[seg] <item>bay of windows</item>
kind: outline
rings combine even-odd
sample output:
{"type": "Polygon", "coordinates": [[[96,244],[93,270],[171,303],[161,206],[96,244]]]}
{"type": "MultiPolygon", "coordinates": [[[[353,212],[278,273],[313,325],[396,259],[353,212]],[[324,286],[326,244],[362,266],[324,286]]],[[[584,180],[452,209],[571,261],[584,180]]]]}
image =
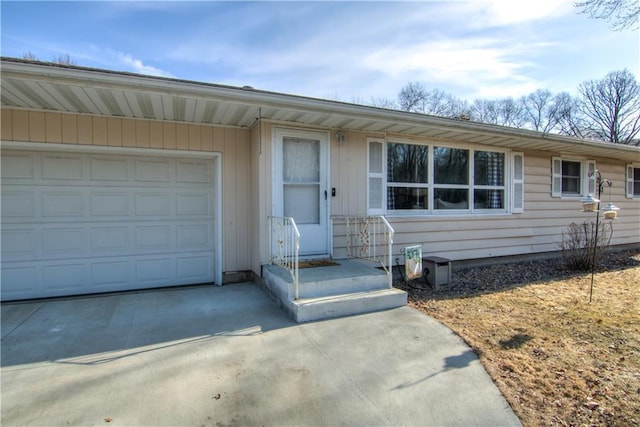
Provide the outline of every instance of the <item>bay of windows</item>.
{"type": "MultiPolygon", "coordinates": [[[[436,212],[453,211],[482,212],[507,212],[506,184],[507,166],[505,152],[457,148],[435,145],[425,145],[394,142],[370,141],[369,188],[369,211],[391,212],[414,211],[436,212]],[[382,164],[386,169],[371,164],[372,152],[379,153],[375,158],[382,154],[386,159],[382,164]],[[374,193],[380,192],[387,195],[380,197],[372,193],[372,188],[374,193]]],[[[520,166],[519,173],[522,174],[522,155],[518,153],[520,166]]]]}

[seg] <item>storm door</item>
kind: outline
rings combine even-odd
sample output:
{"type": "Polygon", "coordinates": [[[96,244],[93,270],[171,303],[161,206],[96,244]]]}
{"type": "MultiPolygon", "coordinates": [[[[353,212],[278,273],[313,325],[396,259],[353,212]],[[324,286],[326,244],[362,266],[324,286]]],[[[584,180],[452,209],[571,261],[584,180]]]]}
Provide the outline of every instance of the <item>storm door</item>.
{"type": "Polygon", "coordinates": [[[274,210],[278,216],[293,217],[301,234],[300,245],[300,255],[307,256],[316,255],[320,256],[328,254],[329,228],[328,207],[329,203],[327,179],[328,157],[328,140],[326,134],[317,132],[301,131],[280,129],[276,131],[275,170],[275,201],[274,210]]]}

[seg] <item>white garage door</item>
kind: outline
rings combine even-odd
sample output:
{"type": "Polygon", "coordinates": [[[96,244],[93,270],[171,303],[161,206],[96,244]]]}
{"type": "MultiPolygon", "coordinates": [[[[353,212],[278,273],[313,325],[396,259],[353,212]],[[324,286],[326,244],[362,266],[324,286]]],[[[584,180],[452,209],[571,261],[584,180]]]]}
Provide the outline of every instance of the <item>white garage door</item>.
{"type": "Polygon", "coordinates": [[[213,159],[153,157],[142,156],[13,151],[2,150],[2,249],[2,300],[10,300],[213,282],[215,277],[215,197],[213,159]]]}

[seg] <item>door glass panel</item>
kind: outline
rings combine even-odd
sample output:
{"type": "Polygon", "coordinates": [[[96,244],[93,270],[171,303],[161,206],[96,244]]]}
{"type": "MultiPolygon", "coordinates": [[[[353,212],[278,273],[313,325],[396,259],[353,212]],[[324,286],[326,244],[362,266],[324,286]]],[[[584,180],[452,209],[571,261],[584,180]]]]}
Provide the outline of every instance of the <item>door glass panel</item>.
{"type": "Polygon", "coordinates": [[[284,216],[293,217],[297,224],[319,224],[320,217],[319,212],[320,188],[319,184],[285,184],[283,188],[284,208],[284,216]]]}
{"type": "Polygon", "coordinates": [[[307,183],[311,182],[318,183],[320,180],[320,142],[317,140],[285,137],[283,140],[283,179],[284,183],[307,183]]]}
{"type": "Polygon", "coordinates": [[[320,224],[320,141],[312,139],[283,137],[283,187],[284,215],[294,218],[297,224],[320,224]]]}

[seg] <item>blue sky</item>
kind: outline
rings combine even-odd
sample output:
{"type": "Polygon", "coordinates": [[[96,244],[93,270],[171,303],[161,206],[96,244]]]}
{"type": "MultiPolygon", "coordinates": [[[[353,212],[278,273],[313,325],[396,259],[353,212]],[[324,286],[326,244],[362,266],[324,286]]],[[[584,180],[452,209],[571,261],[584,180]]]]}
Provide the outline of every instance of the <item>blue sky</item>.
{"type": "Polygon", "coordinates": [[[610,71],[629,69],[640,81],[640,31],[611,31],[606,21],[592,19],[576,13],[571,0],[462,0],[407,2],[271,2],[227,2],[201,1],[189,2],[129,1],[41,2],[3,0],[1,4],[2,56],[20,57],[28,50],[44,61],[67,52],[78,65],[239,86],[249,85],[258,89],[352,102],[368,103],[373,98],[395,99],[402,86],[411,81],[421,82],[429,89],[439,89],[462,99],[518,97],[539,89],[574,92],[581,81],[602,78],[610,71]]]}

